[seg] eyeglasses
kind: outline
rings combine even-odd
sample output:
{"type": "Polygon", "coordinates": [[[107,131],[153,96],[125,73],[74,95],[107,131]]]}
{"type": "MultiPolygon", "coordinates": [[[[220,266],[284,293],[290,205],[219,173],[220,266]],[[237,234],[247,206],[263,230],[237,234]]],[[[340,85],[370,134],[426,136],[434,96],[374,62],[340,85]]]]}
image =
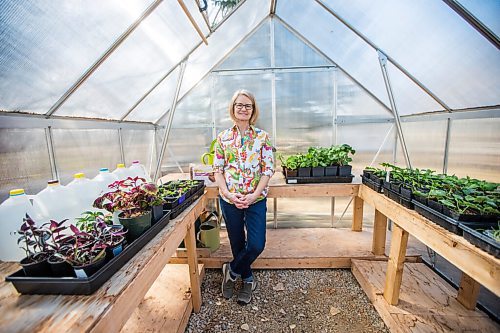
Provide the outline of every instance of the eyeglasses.
{"type": "Polygon", "coordinates": [[[247,111],[251,111],[253,109],[253,105],[251,104],[245,104],[239,103],[235,103],[234,106],[238,109],[242,109],[244,106],[247,111]]]}

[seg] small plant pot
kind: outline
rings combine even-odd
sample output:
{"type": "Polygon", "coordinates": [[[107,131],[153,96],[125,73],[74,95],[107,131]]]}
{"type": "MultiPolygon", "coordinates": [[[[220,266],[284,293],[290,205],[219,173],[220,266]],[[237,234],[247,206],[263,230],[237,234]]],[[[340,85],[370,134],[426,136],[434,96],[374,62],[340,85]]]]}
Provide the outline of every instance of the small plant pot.
{"type": "Polygon", "coordinates": [[[51,276],[51,271],[46,257],[44,260],[35,261],[30,257],[26,257],[20,261],[20,265],[21,265],[26,276],[37,277],[46,277],[51,276]]]}
{"type": "Polygon", "coordinates": [[[163,205],[156,205],[158,206],[153,206],[152,213],[152,224],[156,223],[157,222],[163,217],[163,205]]]}
{"type": "Polygon", "coordinates": [[[119,215],[119,219],[121,224],[125,226],[128,230],[127,237],[128,242],[132,242],[144,233],[148,229],[151,227],[151,210],[142,215],[132,218],[126,218],[122,217],[123,213],[119,215]]]}
{"type": "Polygon", "coordinates": [[[323,167],[313,167],[312,170],[312,177],[324,177],[325,175],[325,168],[323,167]]]}
{"type": "Polygon", "coordinates": [[[413,196],[412,194],[412,190],[411,189],[404,186],[401,186],[400,189],[401,196],[407,200],[411,200],[413,196]]]}
{"type": "Polygon", "coordinates": [[[337,176],[338,174],[338,166],[329,166],[325,167],[325,176],[337,176]]]}
{"type": "Polygon", "coordinates": [[[163,206],[163,209],[166,210],[170,210],[178,206],[179,202],[178,197],[165,197],[165,202],[163,206]]]}
{"type": "Polygon", "coordinates": [[[48,264],[52,273],[52,276],[57,277],[75,277],[74,270],[70,264],[63,258],[53,255],[52,256],[48,258],[48,264]]]}
{"type": "Polygon", "coordinates": [[[299,176],[298,175],[298,170],[296,169],[291,170],[293,169],[291,169],[285,168],[285,174],[286,178],[295,177],[299,176]]]}
{"type": "Polygon", "coordinates": [[[391,182],[390,185],[391,190],[397,193],[400,193],[401,183],[397,182],[391,182]]]}
{"type": "Polygon", "coordinates": [[[311,177],[311,167],[299,167],[298,170],[298,177],[311,177]]]}
{"type": "Polygon", "coordinates": [[[386,189],[390,189],[391,187],[391,183],[389,181],[383,180],[383,188],[386,189]]]}
{"type": "Polygon", "coordinates": [[[339,177],[346,177],[351,175],[352,170],[352,166],[350,165],[341,165],[343,166],[339,166],[339,177]]]}
{"type": "Polygon", "coordinates": [[[432,199],[428,199],[428,207],[438,212],[442,213],[443,211],[443,205],[440,203],[432,199]]]}
{"type": "Polygon", "coordinates": [[[373,172],[370,176],[370,180],[376,184],[382,186],[384,181],[384,178],[380,178],[376,175],[373,172]]]}
{"type": "Polygon", "coordinates": [[[421,203],[426,206],[428,206],[427,198],[423,196],[414,195],[414,200],[415,200],[421,203]]]}
{"type": "Polygon", "coordinates": [[[74,271],[77,278],[86,278],[90,277],[100,269],[105,264],[106,260],[106,256],[104,254],[102,257],[98,259],[98,260],[86,265],[77,266],[73,266],[74,271]]]}
{"type": "Polygon", "coordinates": [[[125,245],[125,237],[123,237],[122,241],[112,246],[110,246],[106,247],[106,254],[107,258],[111,259],[117,256],[122,252],[125,245]]]}
{"type": "Polygon", "coordinates": [[[371,179],[372,174],[373,176],[373,171],[371,170],[365,170],[367,169],[363,170],[363,176],[367,179],[371,179]]]}

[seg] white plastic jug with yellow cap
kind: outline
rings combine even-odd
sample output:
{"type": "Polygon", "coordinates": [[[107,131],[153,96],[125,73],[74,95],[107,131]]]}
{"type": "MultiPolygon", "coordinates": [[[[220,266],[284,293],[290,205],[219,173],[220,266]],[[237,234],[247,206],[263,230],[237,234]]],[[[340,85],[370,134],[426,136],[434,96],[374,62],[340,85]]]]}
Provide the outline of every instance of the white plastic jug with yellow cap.
{"type": "Polygon", "coordinates": [[[77,198],[72,190],[60,184],[58,180],[52,180],[47,182],[48,186],[33,197],[33,205],[36,211],[40,213],[43,218],[43,222],[47,222],[50,220],[61,221],[67,219],[66,225],[69,226],[69,224],[74,223],[74,218],[79,215],[79,203],[77,198]]]}
{"type": "Polygon", "coordinates": [[[124,180],[131,176],[131,174],[127,168],[126,169],[125,164],[119,163],[121,164],[117,164],[117,168],[111,173],[114,175],[119,179],[117,180],[124,180]]]}
{"type": "Polygon", "coordinates": [[[86,178],[84,173],[76,173],[73,180],[67,186],[68,190],[72,192],[77,199],[79,203],[79,213],[81,214],[82,212],[91,210],[96,211],[99,209],[93,208],[93,204],[94,200],[99,196],[100,190],[98,184],[92,182],[90,179],[86,178]]]}
{"type": "Polygon", "coordinates": [[[23,218],[27,214],[37,222],[38,222],[39,217],[32,205],[27,195],[25,194],[24,189],[15,189],[10,191],[10,195],[8,199],[3,202],[0,206],[0,260],[5,261],[19,261],[26,256],[26,254],[17,243],[17,240],[21,235],[14,233],[19,230],[23,222],[23,218]]]}

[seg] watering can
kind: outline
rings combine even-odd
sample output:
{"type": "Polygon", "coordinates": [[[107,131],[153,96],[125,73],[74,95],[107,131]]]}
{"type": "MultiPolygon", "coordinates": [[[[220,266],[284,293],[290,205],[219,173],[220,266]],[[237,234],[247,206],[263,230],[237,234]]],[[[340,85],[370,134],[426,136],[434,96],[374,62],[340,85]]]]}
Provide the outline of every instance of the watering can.
{"type": "Polygon", "coordinates": [[[215,152],[215,145],[217,141],[217,139],[214,139],[211,143],[209,153],[206,153],[201,156],[201,162],[205,165],[212,165],[213,163],[215,152]]]}
{"type": "Polygon", "coordinates": [[[215,212],[211,212],[206,221],[202,222],[200,226],[200,230],[197,234],[197,239],[205,248],[209,248],[211,252],[215,251],[219,248],[220,244],[220,223],[219,218],[215,212]]]}

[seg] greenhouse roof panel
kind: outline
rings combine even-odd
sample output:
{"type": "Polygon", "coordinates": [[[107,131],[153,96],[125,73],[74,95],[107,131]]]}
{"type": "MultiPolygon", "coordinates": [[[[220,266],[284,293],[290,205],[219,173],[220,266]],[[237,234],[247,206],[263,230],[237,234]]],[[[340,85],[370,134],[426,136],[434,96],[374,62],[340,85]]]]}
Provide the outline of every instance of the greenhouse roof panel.
{"type": "Polygon", "coordinates": [[[102,2],[75,1],[71,2],[62,0],[40,1],[26,1],[6,0],[0,2],[0,109],[6,111],[22,111],[41,114],[46,113],[57,100],[77,79],[140,14],[153,1],[137,0],[113,0],[102,2]]]}
{"type": "Polygon", "coordinates": [[[381,50],[396,61],[450,107],[456,109],[494,105],[500,104],[498,89],[500,85],[500,54],[497,48],[486,39],[442,1],[411,1],[389,0],[381,2],[370,2],[359,0],[348,1],[326,0],[324,3],[371,41],[381,50]]]}
{"type": "Polygon", "coordinates": [[[473,15],[483,24],[493,32],[497,37],[500,36],[500,1],[496,0],[457,0],[461,5],[473,15]]]}

